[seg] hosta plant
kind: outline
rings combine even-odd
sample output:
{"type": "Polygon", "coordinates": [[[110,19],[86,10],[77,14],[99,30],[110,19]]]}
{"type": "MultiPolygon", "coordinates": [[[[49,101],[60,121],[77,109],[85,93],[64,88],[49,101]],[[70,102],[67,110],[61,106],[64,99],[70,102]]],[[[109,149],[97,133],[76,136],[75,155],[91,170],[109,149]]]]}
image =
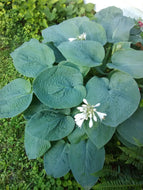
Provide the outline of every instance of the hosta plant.
{"type": "Polygon", "coordinates": [[[0,90],[0,118],[6,118],[13,117],[23,112],[26,121],[25,136],[25,147],[28,158],[33,159],[43,156],[45,169],[48,175],[58,178],[64,175],[71,170],[78,183],[86,189],[90,189],[98,181],[98,177],[94,174],[103,168],[105,156],[104,147],[112,137],[115,132],[121,141],[128,146],[143,146],[143,109],[140,105],[143,82],[143,50],[132,49],[134,42],[140,40],[141,29],[136,26],[136,21],[128,17],[123,16],[122,11],[115,7],[109,7],[98,12],[95,16],[95,20],[91,21],[86,17],[79,17],[67,20],[60,24],[49,27],[42,31],[43,38],[43,42],[41,43],[35,39],[26,42],[11,54],[16,69],[27,78],[26,79],[20,78],[14,80],[0,90]]]}

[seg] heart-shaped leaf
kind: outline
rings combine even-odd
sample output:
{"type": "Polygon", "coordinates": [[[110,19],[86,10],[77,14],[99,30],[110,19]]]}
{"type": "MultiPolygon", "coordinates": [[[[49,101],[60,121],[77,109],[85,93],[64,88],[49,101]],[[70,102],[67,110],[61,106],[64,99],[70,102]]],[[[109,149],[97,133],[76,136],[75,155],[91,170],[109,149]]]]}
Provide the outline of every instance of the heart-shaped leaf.
{"type": "Polygon", "coordinates": [[[137,84],[133,78],[129,75],[125,73],[119,72],[114,72],[109,79],[103,77],[103,78],[94,77],[89,80],[86,86],[87,92],[87,96],[86,98],[89,103],[89,104],[94,105],[98,103],[102,104],[97,109],[97,111],[107,114],[106,119],[102,121],[103,123],[104,124],[108,126],[115,127],[130,117],[136,110],[139,104],[140,100],[140,95],[139,90],[137,84]]]}
{"type": "Polygon", "coordinates": [[[67,116],[60,113],[56,113],[48,110],[42,110],[44,111],[37,112],[27,123],[26,129],[27,131],[30,135],[43,140],[53,141],[62,139],[63,138],[66,136],[73,130],[75,123],[72,117],[71,116],[67,116]]]}
{"type": "Polygon", "coordinates": [[[32,97],[31,86],[30,82],[29,82],[24,79],[19,78],[12,81],[1,89],[0,92],[0,118],[6,118],[13,117],[17,115],[27,109],[27,108],[30,104],[32,100],[32,97]]]}
{"type": "Polygon", "coordinates": [[[100,149],[97,149],[95,145],[89,140],[85,141],[80,141],[80,143],[76,144],[71,144],[70,148],[69,157],[69,161],[70,167],[74,176],[78,183],[82,185],[86,190],[89,190],[97,181],[98,179],[99,178],[94,176],[94,173],[102,169],[104,163],[105,153],[104,148],[100,149]]]}
{"type": "Polygon", "coordinates": [[[123,49],[125,50],[121,50],[114,53],[112,57],[112,63],[107,64],[108,67],[110,68],[114,68],[118,70],[123,71],[127,73],[128,73],[135,78],[143,78],[143,51],[139,51],[132,49],[123,49]]]}
{"type": "Polygon", "coordinates": [[[117,131],[122,138],[123,138],[130,143],[134,145],[138,146],[142,145],[143,147],[143,108],[139,108],[130,118],[117,127],[117,131]]]}
{"type": "Polygon", "coordinates": [[[58,142],[44,155],[44,167],[45,169],[47,174],[56,178],[62,177],[63,176],[67,173],[68,173],[70,169],[69,164],[68,156],[69,148],[69,144],[67,144],[62,140],[58,142]]]}
{"type": "Polygon", "coordinates": [[[105,52],[103,47],[99,42],[86,40],[79,40],[81,41],[64,42],[58,46],[58,48],[62,53],[67,60],[71,62],[80,66],[93,67],[95,67],[101,65],[105,55],[105,52]]]}
{"type": "Polygon", "coordinates": [[[25,42],[23,45],[18,48],[12,53],[11,52],[11,56],[13,59],[15,68],[22,74],[29,77],[35,77],[42,71],[49,66],[50,68],[55,61],[55,58],[53,50],[46,45],[41,43],[39,43],[39,41],[35,39],[31,39],[29,42],[25,42]]]}
{"type": "Polygon", "coordinates": [[[82,101],[86,94],[86,91],[84,86],[83,85],[83,78],[81,74],[77,69],[70,67],[62,65],[60,66],[55,66],[44,71],[36,78],[34,82],[33,89],[36,95],[40,100],[42,102],[52,108],[62,109],[65,108],[70,108],[79,105],[82,101]]]}

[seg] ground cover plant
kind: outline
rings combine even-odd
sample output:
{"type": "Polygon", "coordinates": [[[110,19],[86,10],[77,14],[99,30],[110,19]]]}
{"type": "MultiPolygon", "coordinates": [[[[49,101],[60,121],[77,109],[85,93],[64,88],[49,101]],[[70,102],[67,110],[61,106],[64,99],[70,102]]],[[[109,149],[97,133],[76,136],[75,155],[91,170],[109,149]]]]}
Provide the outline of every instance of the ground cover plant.
{"type": "Polygon", "coordinates": [[[97,172],[102,169],[104,162],[105,154],[104,147],[111,138],[115,132],[124,144],[129,145],[142,146],[142,108],[139,107],[142,90],[142,81],[140,80],[143,76],[142,63],[143,53],[142,51],[131,48],[131,42],[135,42],[138,37],[137,31],[141,32],[140,27],[136,30],[129,33],[135,24],[134,20],[123,16],[121,10],[114,7],[111,7],[97,13],[95,22],[90,21],[87,17],[71,19],[64,22],[59,25],[51,26],[43,31],[44,42],[40,44],[37,40],[33,39],[25,43],[14,51],[11,55],[14,61],[14,65],[19,72],[27,77],[31,77],[35,80],[16,79],[3,88],[0,92],[2,98],[1,117],[12,117],[24,111],[25,118],[27,121],[25,133],[25,146],[28,157],[33,159],[44,155],[44,163],[47,174],[56,177],[60,177],[64,175],[71,169],[76,180],[86,189],[90,189],[98,180],[97,172]],[[102,15],[107,15],[105,21],[102,15]],[[32,90],[29,80],[33,85],[32,90]],[[110,22],[113,21],[114,25],[110,22]]]}

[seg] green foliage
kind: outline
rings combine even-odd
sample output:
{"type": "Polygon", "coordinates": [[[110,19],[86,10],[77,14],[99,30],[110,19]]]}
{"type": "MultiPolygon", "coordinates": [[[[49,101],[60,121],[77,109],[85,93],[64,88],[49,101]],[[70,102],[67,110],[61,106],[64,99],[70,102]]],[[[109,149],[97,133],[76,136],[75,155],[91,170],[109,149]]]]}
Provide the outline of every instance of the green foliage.
{"type": "MultiPolygon", "coordinates": [[[[98,18],[98,24],[94,21],[91,22],[87,17],[78,17],[65,21],[61,24],[49,27],[43,31],[44,42],[40,43],[36,40],[24,43],[21,47],[17,48],[15,52],[11,54],[14,60],[15,68],[19,67],[18,60],[23,63],[19,71],[27,76],[33,76],[35,79],[30,79],[33,87],[31,91],[30,83],[24,79],[16,79],[1,89],[0,91],[3,102],[8,102],[8,96],[12,103],[5,117],[10,117],[15,109],[17,115],[25,110],[27,122],[25,132],[25,146],[27,154],[32,159],[44,155],[44,166],[47,174],[58,178],[66,174],[70,169],[78,183],[88,190],[98,181],[100,174],[95,173],[103,168],[105,153],[103,146],[110,140],[114,133],[116,128],[120,128],[119,124],[122,124],[132,117],[132,114],[139,108],[141,94],[139,90],[140,80],[136,80],[127,72],[122,72],[116,69],[110,69],[107,65],[119,50],[120,48],[117,43],[121,39],[125,41],[122,45],[121,51],[124,52],[130,47],[130,43],[126,43],[129,39],[130,30],[134,21],[123,16],[120,10],[114,7],[111,7],[103,10],[107,17],[107,21],[98,18]],[[113,25],[113,30],[108,31],[106,25],[110,23],[112,18],[119,14],[120,25],[123,26],[127,21],[127,25],[124,31],[120,30],[121,34],[116,33],[117,24],[113,25]],[[26,102],[26,106],[19,109],[21,98],[27,94],[31,97],[34,92],[33,100],[26,102]],[[35,72],[31,71],[35,68],[28,66],[36,63],[36,66],[44,62],[44,67],[40,68],[35,72]],[[92,30],[90,35],[87,26],[91,29],[93,24],[93,29],[98,27],[97,33],[92,30]],[[97,138],[94,143],[94,136],[97,132],[103,138],[97,138]],[[76,127],[82,128],[83,131],[79,132],[76,127]],[[38,61],[34,56],[39,53],[38,61]],[[27,74],[27,69],[34,75],[27,74]],[[57,31],[58,26],[61,34],[60,36],[57,31]],[[89,132],[90,128],[93,128],[93,133],[89,132]],[[19,90],[13,90],[17,85],[19,90]],[[63,59],[60,63],[55,61],[63,59]],[[85,102],[80,107],[81,101],[85,102]],[[125,35],[121,38],[123,31],[125,35]],[[107,128],[104,131],[104,124],[107,128]],[[102,35],[98,35],[100,30],[102,35]],[[71,24],[71,30],[68,29],[71,24]],[[19,83],[19,80],[25,82],[19,83]],[[14,101],[17,96],[18,100],[14,101]],[[86,20],[86,24],[82,23],[86,20]],[[14,104],[14,110],[12,109],[14,104]]],[[[106,184],[113,188],[119,184],[120,187],[128,188],[128,182],[131,188],[136,185],[136,179],[131,183],[130,177],[125,178],[121,175],[115,175],[120,178],[110,182],[109,179],[106,184]]],[[[135,132],[133,126],[133,131],[131,131],[125,139],[129,144],[133,144],[130,140],[135,132]]],[[[140,139],[137,134],[136,139],[137,143],[140,139]]],[[[137,50],[132,49],[132,52],[136,54],[137,50]]],[[[96,16],[100,18],[102,11],[96,16]]],[[[124,139],[124,135],[120,133],[121,138],[124,139]]],[[[126,55],[122,59],[126,61],[126,55]]],[[[142,62],[140,62],[140,68],[142,68],[142,62]]],[[[136,78],[140,79],[142,76],[140,75],[136,78]]],[[[130,123],[126,128],[129,130],[130,123]]],[[[120,164],[117,169],[120,170],[120,164]]],[[[54,178],[52,183],[55,184],[54,178]]]]}
{"type": "MultiPolygon", "coordinates": [[[[92,188],[98,190],[106,190],[115,189],[128,190],[138,190],[142,189],[143,185],[143,169],[142,171],[143,165],[143,159],[142,155],[143,153],[143,149],[139,147],[135,147],[129,148],[121,146],[117,146],[119,147],[116,147],[118,152],[115,153],[115,150],[108,150],[107,156],[105,161],[105,165],[103,169],[95,174],[95,176],[100,176],[100,182],[92,188]],[[114,152],[114,155],[112,155],[112,152],[114,152]],[[110,156],[112,156],[112,160],[111,158],[110,156]],[[108,161],[109,158],[109,163],[108,161]]],[[[109,145],[109,147],[112,145],[110,141],[109,145]]]]}
{"type": "Polygon", "coordinates": [[[76,180],[87,190],[91,189],[92,186],[97,182],[98,178],[93,175],[93,173],[102,169],[104,162],[105,153],[104,148],[98,149],[96,147],[90,140],[85,140],[87,141],[81,141],[77,144],[71,144],[69,155],[69,164],[72,172],[76,180]]]}
{"type": "Polygon", "coordinates": [[[41,35],[40,34],[41,30],[51,25],[60,23],[64,20],[78,16],[83,16],[85,15],[89,17],[93,17],[94,11],[94,6],[93,4],[89,4],[85,5],[82,0],[27,0],[29,1],[21,0],[22,1],[16,0],[2,0],[0,4],[0,15],[1,19],[0,23],[1,27],[0,35],[3,39],[3,42],[4,40],[3,46],[11,45],[12,44],[14,48],[20,43],[28,40],[31,38],[41,39],[41,35]]]}

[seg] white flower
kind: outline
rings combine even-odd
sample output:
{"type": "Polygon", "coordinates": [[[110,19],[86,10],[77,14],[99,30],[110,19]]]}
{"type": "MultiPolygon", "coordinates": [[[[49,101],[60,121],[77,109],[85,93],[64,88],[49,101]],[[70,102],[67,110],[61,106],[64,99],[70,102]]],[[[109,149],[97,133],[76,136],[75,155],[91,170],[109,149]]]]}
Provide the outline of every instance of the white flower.
{"type": "Polygon", "coordinates": [[[86,33],[84,33],[80,35],[76,38],[69,38],[67,39],[71,42],[77,40],[86,40],[86,33]]]}
{"type": "Polygon", "coordinates": [[[96,110],[97,109],[95,108],[100,106],[100,103],[96,104],[97,105],[92,105],[88,104],[87,100],[85,99],[83,99],[83,102],[86,103],[81,106],[82,107],[77,107],[77,109],[82,113],[79,113],[74,116],[77,127],[78,125],[81,128],[84,121],[84,120],[88,120],[89,117],[89,127],[91,128],[93,125],[93,121],[97,122],[98,118],[97,120],[97,115],[101,121],[103,120],[105,116],[108,116],[106,115],[108,114],[99,112],[96,110]]]}
{"type": "Polygon", "coordinates": [[[79,40],[86,40],[86,33],[84,33],[80,35],[76,38],[79,40]]]}
{"type": "Polygon", "coordinates": [[[69,38],[68,40],[71,42],[76,40],[78,38],[69,38]]]}

